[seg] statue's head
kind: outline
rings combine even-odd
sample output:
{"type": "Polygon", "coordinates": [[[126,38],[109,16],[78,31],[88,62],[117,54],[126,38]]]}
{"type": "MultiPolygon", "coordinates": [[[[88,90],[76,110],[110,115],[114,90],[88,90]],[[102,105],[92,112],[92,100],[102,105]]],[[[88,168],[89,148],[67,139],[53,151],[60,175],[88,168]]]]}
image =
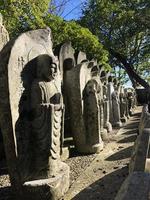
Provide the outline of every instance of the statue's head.
{"type": "Polygon", "coordinates": [[[55,57],[52,57],[46,54],[43,54],[37,57],[37,78],[40,78],[46,81],[50,81],[54,79],[57,73],[57,63],[55,57]]]}

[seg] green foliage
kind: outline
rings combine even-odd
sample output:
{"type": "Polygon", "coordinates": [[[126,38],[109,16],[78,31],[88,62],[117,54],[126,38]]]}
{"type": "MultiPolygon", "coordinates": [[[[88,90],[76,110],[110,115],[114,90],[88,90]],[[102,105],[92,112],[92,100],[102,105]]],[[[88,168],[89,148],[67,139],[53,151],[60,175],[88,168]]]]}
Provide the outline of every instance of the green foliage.
{"type": "Polygon", "coordinates": [[[99,42],[98,38],[91,33],[87,28],[84,28],[73,21],[68,22],[59,17],[53,15],[48,13],[48,6],[49,0],[41,0],[43,1],[35,0],[1,0],[4,1],[0,3],[0,10],[4,17],[4,22],[7,29],[11,37],[14,37],[25,31],[41,28],[49,27],[51,28],[54,41],[54,47],[59,44],[66,41],[71,41],[73,46],[77,50],[81,50],[87,53],[90,58],[96,58],[101,65],[105,66],[108,70],[110,67],[107,62],[108,58],[108,54],[106,50],[104,50],[103,45],[99,42]]]}
{"type": "MultiPolygon", "coordinates": [[[[85,27],[89,28],[92,33],[95,34],[104,45],[104,46],[108,51],[111,49],[116,52],[123,56],[127,63],[128,63],[133,67],[136,72],[144,77],[148,75],[146,67],[150,65],[150,59],[149,55],[150,49],[150,25],[149,21],[150,11],[150,1],[144,0],[114,0],[116,1],[108,0],[88,0],[83,9],[83,16],[80,21],[80,24],[85,27]]],[[[110,54],[110,62],[113,68],[117,66],[124,68],[123,64],[110,54]]]]}
{"type": "Polygon", "coordinates": [[[49,15],[45,17],[45,22],[51,29],[53,34],[54,42],[54,46],[55,46],[65,41],[71,41],[74,48],[79,51],[80,50],[86,52],[89,58],[96,58],[101,65],[106,66],[104,67],[108,69],[110,68],[108,64],[107,63],[108,58],[108,54],[106,50],[104,50],[103,45],[100,43],[99,42],[98,38],[91,33],[87,28],[84,28],[79,25],[75,22],[73,21],[67,22],[58,17],[52,16],[53,15],[49,15]],[[56,25],[57,23],[57,27],[56,25]]]}
{"type": "Polygon", "coordinates": [[[22,32],[33,29],[43,27],[44,25],[43,18],[44,14],[46,14],[48,7],[49,0],[41,0],[43,1],[35,0],[1,0],[0,6],[0,10],[3,16],[5,25],[9,31],[10,36],[14,37],[22,32]]]}

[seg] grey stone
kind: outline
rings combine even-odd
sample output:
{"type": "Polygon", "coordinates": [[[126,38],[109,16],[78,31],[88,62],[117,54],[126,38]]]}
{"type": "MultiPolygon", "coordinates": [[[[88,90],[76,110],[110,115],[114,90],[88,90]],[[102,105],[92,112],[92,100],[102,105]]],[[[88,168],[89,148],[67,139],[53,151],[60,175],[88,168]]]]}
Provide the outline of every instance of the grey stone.
{"type": "Polygon", "coordinates": [[[1,13],[0,14],[0,22],[1,26],[3,22],[3,17],[1,13]]]}
{"type": "Polygon", "coordinates": [[[55,49],[55,55],[58,56],[59,62],[59,66],[62,78],[62,82],[64,79],[64,75],[65,71],[69,70],[73,67],[75,66],[75,59],[74,55],[75,51],[72,46],[71,43],[72,42],[68,42],[64,43],[59,46],[55,49]]]}
{"type": "Polygon", "coordinates": [[[128,95],[128,89],[126,87],[124,90],[125,94],[126,108],[125,115],[127,118],[128,120],[130,118],[129,109],[128,95]]]}
{"type": "Polygon", "coordinates": [[[130,174],[124,182],[119,191],[115,199],[116,200],[149,200],[150,198],[150,175],[149,173],[139,172],[134,172],[130,174]]]}
{"type": "Polygon", "coordinates": [[[87,62],[80,64],[71,70],[67,72],[66,77],[66,82],[68,86],[67,89],[67,93],[69,97],[69,101],[71,120],[71,128],[76,147],[79,152],[84,153],[98,153],[103,147],[103,143],[101,138],[100,121],[100,111],[99,100],[98,96],[100,95],[100,91],[98,82],[94,79],[92,79],[92,75],[93,62],[90,63],[87,62]]]}
{"type": "Polygon", "coordinates": [[[108,90],[107,84],[108,84],[107,76],[105,72],[103,71],[102,70],[100,79],[102,84],[103,90],[103,96],[104,106],[103,104],[104,110],[104,128],[106,128],[107,132],[111,132],[112,130],[112,126],[110,122],[109,121],[110,112],[109,105],[108,90]]]}
{"type": "Polygon", "coordinates": [[[126,105],[127,107],[126,102],[126,98],[124,90],[124,87],[122,86],[120,86],[119,96],[120,100],[120,113],[121,121],[125,123],[126,121],[127,123],[127,118],[125,114],[126,114],[126,105]]]}
{"type": "Polygon", "coordinates": [[[122,125],[120,118],[120,104],[119,99],[118,88],[114,88],[113,79],[111,76],[107,79],[109,79],[108,82],[108,97],[109,101],[110,117],[110,124],[111,122],[112,126],[117,127],[121,127],[122,125]]]}
{"type": "Polygon", "coordinates": [[[104,128],[104,101],[103,90],[103,86],[101,81],[99,77],[100,77],[100,69],[98,64],[96,63],[98,62],[94,62],[94,66],[91,71],[92,73],[92,79],[95,79],[97,82],[99,86],[98,99],[99,104],[100,120],[100,131],[103,142],[105,139],[105,141],[108,140],[108,136],[107,129],[104,128]],[[96,64],[98,65],[95,65],[96,64]]]}
{"type": "Polygon", "coordinates": [[[54,177],[47,179],[35,180],[27,182],[24,183],[23,188],[23,192],[24,194],[23,199],[28,200],[47,200],[51,199],[54,200],[62,199],[63,196],[67,191],[69,187],[69,167],[66,165],[64,165],[62,169],[59,173],[59,176],[54,177]]]}
{"type": "MultiPolygon", "coordinates": [[[[68,105],[68,99],[69,97],[66,92],[67,85],[66,82],[66,75],[67,71],[73,69],[71,68],[75,67],[75,63],[74,52],[75,52],[72,46],[71,47],[71,42],[67,42],[63,44],[62,44],[55,49],[55,54],[58,56],[59,60],[59,65],[61,72],[62,79],[63,97],[64,97],[63,99],[65,107],[64,131],[64,135],[63,142],[64,140],[64,139],[72,136],[70,124],[70,111],[68,105]]],[[[67,159],[69,155],[69,147],[66,146],[65,143],[64,144],[61,151],[61,158],[64,160],[65,157],[67,159]]]]}
{"type": "Polygon", "coordinates": [[[148,107],[146,104],[143,108],[141,117],[139,125],[139,134],[135,142],[132,153],[129,167],[129,171],[130,173],[134,171],[145,171],[145,167],[147,163],[149,149],[150,131],[150,113],[148,111],[148,107]]]}
{"type": "MultiPolygon", "coordinates": [[[[59,199],[68,188],[69,186],[69,167],[60,160],[60,147],[63,119],[63,104],[61,92],[61,80],[58,66],[58,62],[52,51],[51,33],[49,29],[39,29],[41,30],[30,31],[20,35],[17,39],[10,41],[3,49],[0,54],[0,106],[0,120],[4,141],[11,183],[18,199],[23,198],[27,193],[24,194],[25,188],[28,185],[31,190],[33,185],[34,195],[38,196],[40,189],[43,196],[47,186],[43,180],[48,179],[49,191],[52,195],[52,197],[48,199],[59,199]],[[38,180],[43,179],[41,180],[36,193],[36,188],[32,181],[38,180]],[[62,189],[56,187],[55,193],[53,193],[53,179],[55,184],[61,185],[62,189]],[[54,181],[53,177],[57,178],[54,181]],[[30,182],[29,184],[25,182],[30,182]]],[[[42,199],[46,199],[44,195],[42,199]]]]}
{"type": "Polygon", "coordinates": [[[87,58],[86,53],[85,53],[81,51],[77,52],[75,54],[76,61],[76,64],[79,64],[83,62],[87,62],[87,58]]]}
{"type": "Polygon", "coordinates": [[[9,40],[9,36],[7,31],[5,27],[4,27],[2,23],[3,23],[2,15],[0,13],[0,52],[2,49],[9,40]]]}

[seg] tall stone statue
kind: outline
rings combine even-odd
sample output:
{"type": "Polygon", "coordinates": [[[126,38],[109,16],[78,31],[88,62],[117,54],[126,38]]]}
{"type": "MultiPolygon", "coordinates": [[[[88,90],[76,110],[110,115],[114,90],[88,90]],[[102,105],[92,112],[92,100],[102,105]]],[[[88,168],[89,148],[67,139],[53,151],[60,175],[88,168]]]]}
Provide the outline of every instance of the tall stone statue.
{"type": "Polygon", "coordinates": [[[68,87],[66,89],[66,93],[68,96],[68,102],[70,113],[71,125],[71,129],[75,145],[75,147],[79,153],[99,153],[103,148],[103,142],[101,136],[101,123],[100,121],[101,117],[100,106],[101,102],[99,96],[101,92],[99,85],[99,84],[93,76],[92,77],[93,62],[85,62],[78,64],[78,65],[67,72],[66,81],[68,87]]]}
{"type": "Polygon", "coordinates": [[[69,188],[69,168],[67,164],[63,163],[60,159],[60,150],[62,145],[63,119],[63,107],[61,89],[61,81],[57,60],[53,53],[52,48],[51,33],[50,29],[40,29],[23,33],[5,46],[0,53],[0,106],[0,121],[3,137],[6,152],[6,156],[12,189],[16,198],[26,200],[30,199],[43,200],[60,199],[69,188]],[[1,60],[5,55],[5,61],[1,60]],[[7,120],[7,124],[3,122],[7,120]]]}
{"type": "Polygon", "coordinates": [[[35,167],[34,171],[36,179],[41,178],[48,178],[54,176],[58,174],[61,168],[62,163],[60,160],[60,144],[61,130],[62,112],[63,108],[61,92],[57,85],[55,78],[57,71],[57,66],[53,58],[46,55],[42,55],[37,58],[37,73],[36,78],[33,82],[31,88],[31,110],[33,118],[31,123],[31,127],[32,131],[31,132],[34,139],[34,145],[33,152],[35,159],[35,164],[34,162],[35,167]]]}
{"type": "Polygon", "coordinates": [[[120,114],[120,102],[119,95],[120,85],[116,79],[114,79],[114,92],[112,94],[112,100],[113,116],[113,121],[114,119],[113,125],[116,127],[121,127],[122,125],[120,114]]]}
{"type": "Polygon", "coordinates": [[[127,118],[125,114],[126,114],[126,105],[127,107],[126,102],[126,96],[124,91],[124,87],[122,86],[120,86],[119,99],[120,97],[120,113],[121,121],[123,122],[127,122],[127,118]]]}
{"type": "Polygon", "coordinates": [[[83,91],[83,107],[84,111],[83,115],[86,132],[86,140],[87,144],[92,145],[90,146],[97,144],[97,142],[102,143],[101,136],[102,136],[103,118],[102,114],[100,114],[104,111],[102,110],[101,109],[103,105],[102,104],[101,90],[100,86],[96,80],[92,79],[88,81],[83,91]],[[94,106],[95,105],[97,106],[94,106]]]}
{"type": "Polygon", "coordinates": [[[109,121],[110,112],[109,103],[108,93],[107,80],[106,74],[103,72],[101,74],[101,78],[100,78],[102,83],[103,91],[103,100],[104,104],[103,102],[104,118],[104,129],[105,127],[107,131],[110,132],[112,131],[112,126],[110,122],[109,121]]]}

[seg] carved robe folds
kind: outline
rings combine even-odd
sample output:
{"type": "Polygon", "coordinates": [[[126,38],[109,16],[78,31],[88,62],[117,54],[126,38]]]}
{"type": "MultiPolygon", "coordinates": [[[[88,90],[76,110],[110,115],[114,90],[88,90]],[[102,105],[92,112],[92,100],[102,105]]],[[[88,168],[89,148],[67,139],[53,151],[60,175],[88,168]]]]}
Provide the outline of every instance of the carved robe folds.
{"type": "Polygon", "coordinates": [[[31,106],[33,115],[32,128],[32,132],[34,139],[34,150],[33,150],[35,157],[35,168],[39,174],[43,173],[43,170],[45,170],[49,168],[50,170],[47,175],[49,178],[49,175],[52,176],[56,174],[58,170],[57,167],[57,161],[59,160],[60,156],[60,136],[61,128],[62,110],[62,106],[60,105],[60,101],[61,95],[57,90],[56,85],[55,87],[54,81],[48,82],[38,82],[37,80],[32,84],[31,93],[31,106]],[[51,166],[48,165],[53,165],[51,166]]]}

